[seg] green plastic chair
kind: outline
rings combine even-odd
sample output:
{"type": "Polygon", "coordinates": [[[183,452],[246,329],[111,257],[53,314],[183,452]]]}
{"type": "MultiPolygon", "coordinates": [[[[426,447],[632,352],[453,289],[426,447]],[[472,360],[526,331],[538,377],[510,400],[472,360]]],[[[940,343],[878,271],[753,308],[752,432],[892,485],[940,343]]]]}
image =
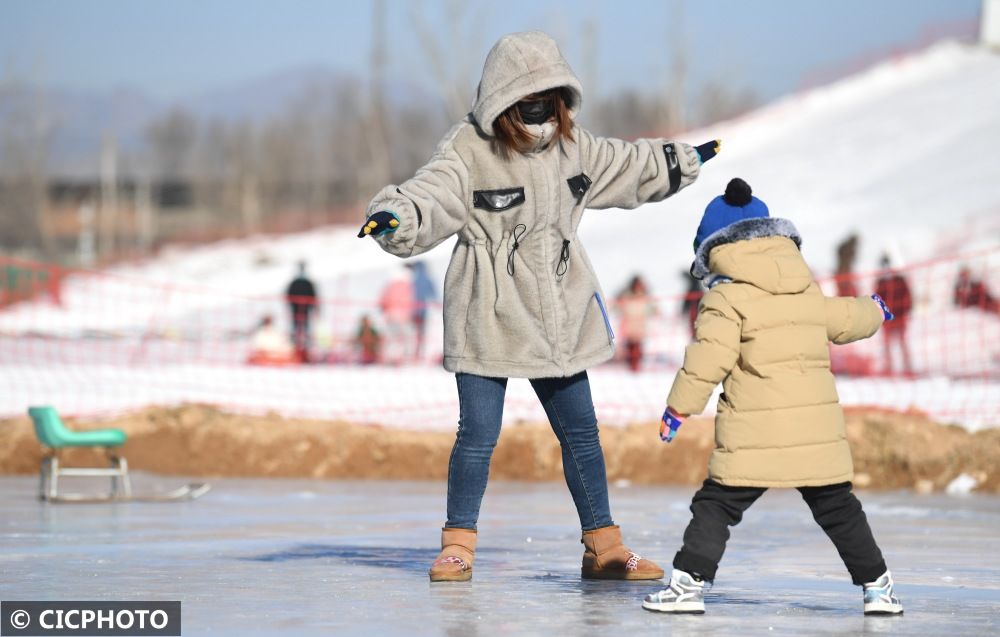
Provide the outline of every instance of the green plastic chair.
{"type": "Polygon", "coordinates": [[[111,490],[108,499],[128,498],[132,495],[127,462],[114,451],[126,442],[126,434],[121,429],[105,429],[85,431],[74,431],[67,428],[54,408],[50,406],[35,406],[28,409],[38,441],[49,450],[41,463],[39,494],[42,500],[59,500],[90,499],[94,497],[86,494],[58,494],[58,476],[111,477],[111,490]],[[110,464],[109,468],[73,468],[60,466],[59,450],[68,447],[102,447],[106,449],[110,464]]]}

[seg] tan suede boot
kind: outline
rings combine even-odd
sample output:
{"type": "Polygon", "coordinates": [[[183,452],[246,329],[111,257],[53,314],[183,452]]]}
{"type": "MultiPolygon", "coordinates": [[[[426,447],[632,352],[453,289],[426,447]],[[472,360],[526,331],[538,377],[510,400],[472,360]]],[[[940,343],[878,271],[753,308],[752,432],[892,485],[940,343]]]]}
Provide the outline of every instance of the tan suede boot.
{"type": "Polygon", "coordinates": [[[648,580],[661,579],[665,572],[655,563],[636,554],[623,545],[620,528],[615,525],[584,532],[582,539],[585,549],[582,562],[582,577],[586,579],[605,579],[648,580]]]}
{"type": "Polygon", "coordinates": [[[441,540],[442,550],[429,571],[430,581],[467,581],[471,579],[477,538],[477,532],[473,530],[456,528],[443,528],[441,540]]]}

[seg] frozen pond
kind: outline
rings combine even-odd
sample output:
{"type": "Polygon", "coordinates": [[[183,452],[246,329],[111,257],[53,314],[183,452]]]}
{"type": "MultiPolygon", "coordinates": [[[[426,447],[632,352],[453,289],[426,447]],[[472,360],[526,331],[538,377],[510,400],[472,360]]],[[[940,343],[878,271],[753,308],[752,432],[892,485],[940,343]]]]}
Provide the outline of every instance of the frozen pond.
{"type": "MultiPolygon", "coordinates": [[[[590,582],[579,579],[581,547],[570,498],[563,484],[491,483],[484,506],[474,581],[430,585],[425,572],[437,552],[438,531],[444,514],[444,484],[238,479],[215,480],[211,492],[196,502],[49,506],[34,499],[35,481],[30,477],[1,477],[0,482],[0,600],[182,600],[184,635],[592,635],[854,635],[858,634],[987,635],[1000,632],[1000,498],[982,496],[965,498],[860,492],[906,608],[903,618],[863,618],[859,590],[853,587],[833,548],[795,492],[769,492],[751,509],[734,533],[703,617],[671,617],[642,611],[641,597],[660,583],[590,582]]],[[[668,568],[688,519],[687,506],[694,489],[621,486],[612,489],[613,512],[632,548],[668,568]]],[[[139,474],[137,491],[181,484],[180,479],[139,474]]]]}

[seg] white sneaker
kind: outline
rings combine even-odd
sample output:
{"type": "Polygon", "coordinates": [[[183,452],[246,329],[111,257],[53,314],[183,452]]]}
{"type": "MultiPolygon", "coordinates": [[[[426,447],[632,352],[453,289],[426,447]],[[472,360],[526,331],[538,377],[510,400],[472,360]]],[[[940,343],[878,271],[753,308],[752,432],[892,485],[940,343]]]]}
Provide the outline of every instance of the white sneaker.
{"type": "Polygon", "coordinates": [[[670,613],[703,614],[705,610],[704,603],[704,593],[706,584],[704,580],[698,579],[686,572],[675,569],[672,572],[668,588],[646,596],[642,604],[644,609],[661,612],[670,613]]]}
{"type": "Polygon", "coordinates": [[[895,597],[893,589],[894,583],[890,571],[887,571],[875,581],[863,584],[864,602],[864,615],[895,615],[903,613],[903,608],[899,599],[895,597]]]}

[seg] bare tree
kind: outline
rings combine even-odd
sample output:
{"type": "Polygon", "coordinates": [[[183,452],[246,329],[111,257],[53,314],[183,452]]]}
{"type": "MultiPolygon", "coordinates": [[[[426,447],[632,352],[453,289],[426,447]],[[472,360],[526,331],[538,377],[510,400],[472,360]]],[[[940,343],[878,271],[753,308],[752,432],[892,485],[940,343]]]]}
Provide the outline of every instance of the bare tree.
{"type": "MultiPolygon", "coordinates": [[[[434,30],[427,21],[421,4],[411,5],[411,22],[417,34],[433,76],[444,99],[445,112],[449,121],[456,122],[469,112],[474,95],[476,64],[472,53],[481,36],[481,30],[476,26],[485,23],[484,14],[470,15],[468,11],[470,3],[460,0],[446,0],[444,10],[443,34],[434,30]]],[[[485,11],[489,5],[483,4],[480,8],[485,11]]]]}
{"type": "Polygon", "coordinates": [[[366,123],[365,106],[362,95],[360,82],[353,80],[335,87],[329,108],[330,127],[327,134],[325,151],[331,160],[331,197],[334,202],[342,204],[347,203],[352,204],[364,197],[373,194],[363,179],[363,171],[367,169],[366,159],[371,156],[364,147],[367,139],[364,129],[366,123]]]}
{"type": "Polygon", "coordinates": [[[615,137],[623,139],[634,139],[638,137],[656,135],[662,132],[663,113],[662,100],[655,95],[646,95],[630,90],[623,90],[612,96],[599,100],[594,109],[594,120],[600,135],[615,137]]]}
{"type": "Polygon", "coordinates": [[[583,47],[582,75],[584,84],[583,88],[586,94],[595,99],[600,94],[598,61],[599,57],[599,41],[597,23],[591,16],[584,20],[581,32],[581,39],[583,47]]]}
{"type": "Polygon", "coordinates": [[[153,153],[155,174],[161,179],[173,180],[183,178],[187,171],[198,132],[195,118],[182,109],[174,108],[163,117],[153,121],[147,128],[146,136],[153,153]]]}
{"type": "Polygon", "coordinates": [[[671,134],[685,130],[687,126],[686,106],[687,102],[687,69],[688,65],[686,32],[684,16],[684,6],[682,0],[673,0],[670,13],[672,56],[672,65],[671,80],[667,88],[667,110],[663,119],[660,123],[661,130],[671,134]]]}
{"type": "Polygon", "coordinates": [[[113,257],[117,251],[118,235],[121,229],[119,216],[118,145],[113,135],[106,134],[102,141],[100,160],[100,201],[98,226],[100,239],[98,246],[99,254],[107,258],[113,257]]]}
{"type": "Polygon", "coordinates": [[[213,121],[204,127],[196,152],[195,167],[196,205],[212,210],[214,214],[222,219],[227,227],[239,227],[239,234],[246,235],[260,231],[261,211],[258,173],[260,168],[258,154],[257,133],[254,125],[249,122],[230,123],[222,121],[213,121]]]}
{"type": "Polygon", "coordinates": [[[760,102],[755,91],[748,87],[729,88],[727,84],[714,81],[709,81],[703,85],[696,103],[698,116],[697,123],[701,125],[705,125],[728,119],[750,111],[759,106],[760,102]]]}
{"type": "Polygon", "coordinates": [[[259,161],[256,154],[257,139],[253,127],[245,122],[234,127],[226,143],[229,181],[236,186],[229,192],[234,192],[238,200],[237,206],[244,234],[251,234],[259,231],[262,217],[259,183],[259,161]]]}
{"type": "Polygon", "coordinates": [[[388,180],[390,171],[389,146],[384,89],[385,79],[386,14],[384,0],[373,0],[372,5],[372,35],[370,55],[370,65],[368,113],[363,130],[367,139],[365,145],[367,170],[362,176],[362,187],[368,191],[373,191],[388,180]]]}
{"type": "Polygon", "coordinates": [[[48,179],[47,166],[54,126],[49,116],[43,90],[8,73],[0,82],[0,116],[5,124],[0,128],[0,244],[12,249],[30,251],[40,251],[47,260],[55,259],[56,252],[46,188],[48,179]]]}
{"type": "Polygon", "coordinates": [[[306,88],[290,106],[291,121],[296,135],[302,137],[303,145],[299,159],[302,163],[299,169],[299,178],[302,182],[298,194],[300,205],[305,212],[305,223],[311,226],[325,219],[325,213],[330,206],[329,186],[333,178],[333,158],[327,146],[336,113],[333,107],[336,97],[336,90],[324,82],[306,88]]]}
{"type": "Polygon", "coordinates": [[[228,221],[235,221],[237,216],[231,189],[233,167],[229,155],[230,128],[226,121],[214,120],[198,128],[202,132],[196,141],[192,159],[193,171],[197,178],[194,188],[195,198],[199,205],[206,206],[228,221]]]}

